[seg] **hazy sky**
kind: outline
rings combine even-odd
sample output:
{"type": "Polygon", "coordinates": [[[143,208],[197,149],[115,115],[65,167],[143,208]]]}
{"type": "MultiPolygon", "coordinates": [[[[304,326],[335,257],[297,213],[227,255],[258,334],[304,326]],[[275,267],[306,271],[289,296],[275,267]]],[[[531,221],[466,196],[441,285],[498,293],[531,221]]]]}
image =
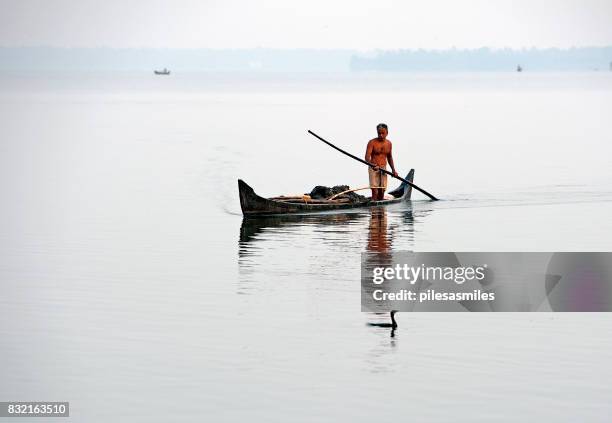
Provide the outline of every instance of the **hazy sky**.
{"type": "Polygon", "coordinates": [[[171,1],[139,0],[0,0],[0,46],[25,46],[40,45],[74,47],[176,47],[229,48],[265,47],[280,48],[347,48],[365,50],[369,49],[475,47],[556,47],[612,45],[612,0],[422,0],[418,1],[362,0],[335,1],[331,0],[177,0],[171,1]]]}

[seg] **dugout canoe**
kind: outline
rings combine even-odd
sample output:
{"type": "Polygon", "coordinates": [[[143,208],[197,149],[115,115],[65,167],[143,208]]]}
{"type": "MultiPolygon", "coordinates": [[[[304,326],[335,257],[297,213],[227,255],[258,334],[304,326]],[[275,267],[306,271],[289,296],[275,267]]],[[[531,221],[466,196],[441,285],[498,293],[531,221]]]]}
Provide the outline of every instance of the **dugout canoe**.
{"type": "MultiPolygon", "coordinates": [[[[366,208],[374,206],[384,206],[409,201],[412,193],[412,187],[404,182],[397,188],[387,193],[394,198],[377,201],[372,201],[369,197],[364,201],[350,203],[332,200],[330,201],[310,202],[297,199],[292,199],[279,200],[277,196],[274,199],[262,197],[256,194],[252,188],[240,178],[238,181],[240,204],[244,216],[266,216],[299,213],[317,212],[335,210],[342,210],[360,208],[366,208]]],[[[411,169],[405,179],[413,183],[414,169],[411,169]]]]}

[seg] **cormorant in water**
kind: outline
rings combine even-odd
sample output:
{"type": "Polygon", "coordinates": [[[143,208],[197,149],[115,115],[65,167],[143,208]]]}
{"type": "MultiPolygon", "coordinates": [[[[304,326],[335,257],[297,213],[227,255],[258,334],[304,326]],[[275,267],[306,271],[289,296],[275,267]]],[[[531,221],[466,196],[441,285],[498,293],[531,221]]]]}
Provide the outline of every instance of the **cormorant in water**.
{"type": "Polygon", "coordinates": [[[387,328],[391,328],[395,329],[398,326],[394,316],[396,312],[397,311],[393,310],[390,313],[391,323],[368,323],[369,326],[382,327],[387,328]]]}

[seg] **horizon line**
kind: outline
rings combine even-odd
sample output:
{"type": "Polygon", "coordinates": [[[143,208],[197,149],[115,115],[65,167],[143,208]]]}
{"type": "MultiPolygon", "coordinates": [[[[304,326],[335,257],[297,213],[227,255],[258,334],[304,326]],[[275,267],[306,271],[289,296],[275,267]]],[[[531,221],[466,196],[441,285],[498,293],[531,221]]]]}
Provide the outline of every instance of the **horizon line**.
{"type": "Polygon", "coordinates": [[[297,47],[293,48],[271,47],[264,47],[260,46],[254,47],[153,47],[149,46],[135,47],[91,46],[64,46],[42,45],[30,45],[12,46],[0,45],[0,49],[52,49],[65,50],[88,49],[123,50],[202,50],[225,51],[248,50],[298,51],[347,51],[365,53],[388,51],[447,51],[451,50],[464,51],[484,50],[503,51],[507,50],[518,51],[541,50],[564,50],[587,49],[599,49],[612,48],[612,44],[606,45],[589,45],[562,47],[553,46],[543,47],[534,46],[512,47],[507,46],[505,47],[483,46],[479,47],[462,47],[454,46],[443,48],[408,47],[388,48],[379,48],[363,49],[344,47],[297,47]]]}

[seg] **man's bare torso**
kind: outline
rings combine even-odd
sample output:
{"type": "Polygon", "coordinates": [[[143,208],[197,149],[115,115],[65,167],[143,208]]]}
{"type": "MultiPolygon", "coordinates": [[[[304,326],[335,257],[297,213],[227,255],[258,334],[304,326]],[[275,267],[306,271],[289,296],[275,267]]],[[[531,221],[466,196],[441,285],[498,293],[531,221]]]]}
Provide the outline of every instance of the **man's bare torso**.
{"type": "Polygon", "coordinates": [[[392,145],[390,141],[386,139],[382,141],[378,138],[374,138],[369,141],[367,147],[367,151],[371,158],[370,162],[382,168],[386,168],[387,162],[387,158],[392,149],[392,145]]]}

